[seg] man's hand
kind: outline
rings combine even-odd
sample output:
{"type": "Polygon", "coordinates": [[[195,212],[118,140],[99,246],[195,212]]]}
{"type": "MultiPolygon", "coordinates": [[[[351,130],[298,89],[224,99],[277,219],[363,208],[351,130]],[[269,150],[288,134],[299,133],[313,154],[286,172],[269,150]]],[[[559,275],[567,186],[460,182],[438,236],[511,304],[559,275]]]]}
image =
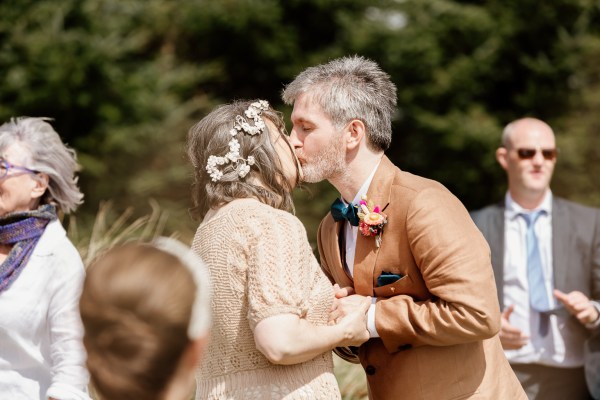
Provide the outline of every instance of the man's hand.
{"type": "Polygon", "coordinates": [[[333,287],[334,289],[334,295],[336,299],[338,299],[349,296],[355,294],[354,288],[350,287],[346,287],[342,288],[336,283],[333,287]]]}
{"type": "Polygon", "coordinates": [[[503,349],[508,350],[515,350],[521,348],[528,343],[529,337],[523,334],[521,330],[514,326],[509,323],[509,318],[512,313],[514,309],[514,305],[511,305],[503,311],[501,315],[501,328],[499,334],[499,336],[503,349]]]}
{"type": "Polygon", "coordinates": [[[578,291],[573,291],[567,294],[559,290],[555,289],[553,293],[556,298],[563,303],[568,312],[577,318],[581,324],[587,325],[597,321],[600,315],[597,309],[587,296],[578,291]]]}

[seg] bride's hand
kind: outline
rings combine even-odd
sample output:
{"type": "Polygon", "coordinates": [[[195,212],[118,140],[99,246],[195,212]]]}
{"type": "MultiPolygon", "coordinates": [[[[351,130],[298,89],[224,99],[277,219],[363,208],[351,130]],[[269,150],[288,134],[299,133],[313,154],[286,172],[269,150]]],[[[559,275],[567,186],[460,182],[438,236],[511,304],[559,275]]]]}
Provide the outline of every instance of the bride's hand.
{"type": "Polygon", "coordinates": [[[352,295],[341,299],[337,299],[337,308],[331,313],[339,316],[334,318],[338,327],[341,329],[342,337],[339,346],[358,346],[367,341],[370,336],[367,327],[367,312],[371,304],[371,297],[367,297],[358,295],[352,295]]]}
{"type": "Polygon", "coordinates": [[[334,298],[330,312],[328,320],[328,325],[335,325],[343,318],[347,315],[353,312],[357,308],[361,306],[363,301],[366,297],[365,296],[352,294],[341,297],[334,298]]]}

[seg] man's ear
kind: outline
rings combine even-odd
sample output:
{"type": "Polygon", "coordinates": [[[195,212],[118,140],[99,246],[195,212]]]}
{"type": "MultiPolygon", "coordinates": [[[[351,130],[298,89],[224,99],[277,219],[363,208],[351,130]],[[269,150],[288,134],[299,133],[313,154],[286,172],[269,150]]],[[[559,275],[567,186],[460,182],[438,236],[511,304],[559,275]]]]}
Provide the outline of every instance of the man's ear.
{"type": "Polygon", "coordinates": [[[47,174],[43,173],[37,173],[33,178],[35,183],[33,188],[31,194],[32,199],[37,199],[41,197],[46,191],[48,187],[49,183],[49,178],[47,174]]]}
{"type": "Polygon", "coordinates": [[[499,147],[496,151],[496,159],[505,171],[506,170],[508,169],[508,159],[507,161],[508,154],[508,150],[504,147],[499,147]]]}
{"type": "Polygon", "coordinates": [[[346,146],[348,150],[352,150],[356,149],[365,138],[366,132],[366,128],[362,120],[357,119],[353,119],[347,126],[348,133],[346,146]]]}

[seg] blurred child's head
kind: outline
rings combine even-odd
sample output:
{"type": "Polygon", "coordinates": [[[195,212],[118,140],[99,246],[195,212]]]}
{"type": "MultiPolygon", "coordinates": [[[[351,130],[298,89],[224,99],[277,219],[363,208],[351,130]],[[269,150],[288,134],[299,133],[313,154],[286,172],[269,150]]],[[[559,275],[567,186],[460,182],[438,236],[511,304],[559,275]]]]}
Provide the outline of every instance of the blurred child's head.
{"type": "Polygon", "coordinates": [[[202,264],[187,247],[172,239],[160,239],[152,244],[132,243],[113,248],[96,260],[88,269],[80,301],[80,310],[85,331],[84,344],[88,354],[87,363],[94,389],[103,399],[144,399],[189,398],[194,380],[194,370],[205,343],[210,322],[209,286],[207,274],[202,264]],[[182,398],[172,394],[182,392],[182,398]]]}

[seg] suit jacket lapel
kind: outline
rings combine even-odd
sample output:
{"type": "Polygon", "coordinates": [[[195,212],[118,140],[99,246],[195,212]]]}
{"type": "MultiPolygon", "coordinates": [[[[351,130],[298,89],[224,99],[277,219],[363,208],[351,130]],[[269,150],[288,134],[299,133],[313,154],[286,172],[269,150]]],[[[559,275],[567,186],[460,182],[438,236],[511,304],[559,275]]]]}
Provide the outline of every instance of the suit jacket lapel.
{"type": "MultiPolygon", "coordinates": [[[[376,245],[376,237],[364,237],[359,231],[357,234],[354,266],[353,270],[354,276],[354,286],[357,294],[373,296],[374,275],[374,271],[378,254],[380,250],[376,245]]],[[[390,194],[396,168],[386,156],[383,156],[379,166],[367,191],[367,198],[382,208],[390,203],[390,194]]],[[[385,246],[385,227],[382,239],[382,246],[385,246]]],[[[394,206],[390,204],[384,213],[388,211],[394,206]]]]}
{"type": "Polygon", "coordinates": [[[488,242],[490,243],[491,255],[491,261],[496,282],[499,302],[501,309],[505,308],[503,302],[504,260],[504,205],[492,208],[493,211],[490,217],[487,235],[488,242]]]}
{"type": "Polygon", "coordinates": [[[327,261],[329,271],[335,281],[342,287],[349,286],[353,286],[353,281],[346,271],[342,259],[339,245],[340,231],[343,225],[341,222],[335,222],[330,212],[326,217],[322,227],[324,234],[322,237],[324,254],[320,255],[327,261]]]}
{"type": "Polygon", "coordinates": [[[567,278],[567,271],[565,267],[568,263],[568,255],[569,257],[568,247],[572,237],[570,233],[570,225],[564,205],[559,199],[554,198],[552,207],[552,253],[553,265],[554,287],[560,289],[565,289],[567,278]]]}

